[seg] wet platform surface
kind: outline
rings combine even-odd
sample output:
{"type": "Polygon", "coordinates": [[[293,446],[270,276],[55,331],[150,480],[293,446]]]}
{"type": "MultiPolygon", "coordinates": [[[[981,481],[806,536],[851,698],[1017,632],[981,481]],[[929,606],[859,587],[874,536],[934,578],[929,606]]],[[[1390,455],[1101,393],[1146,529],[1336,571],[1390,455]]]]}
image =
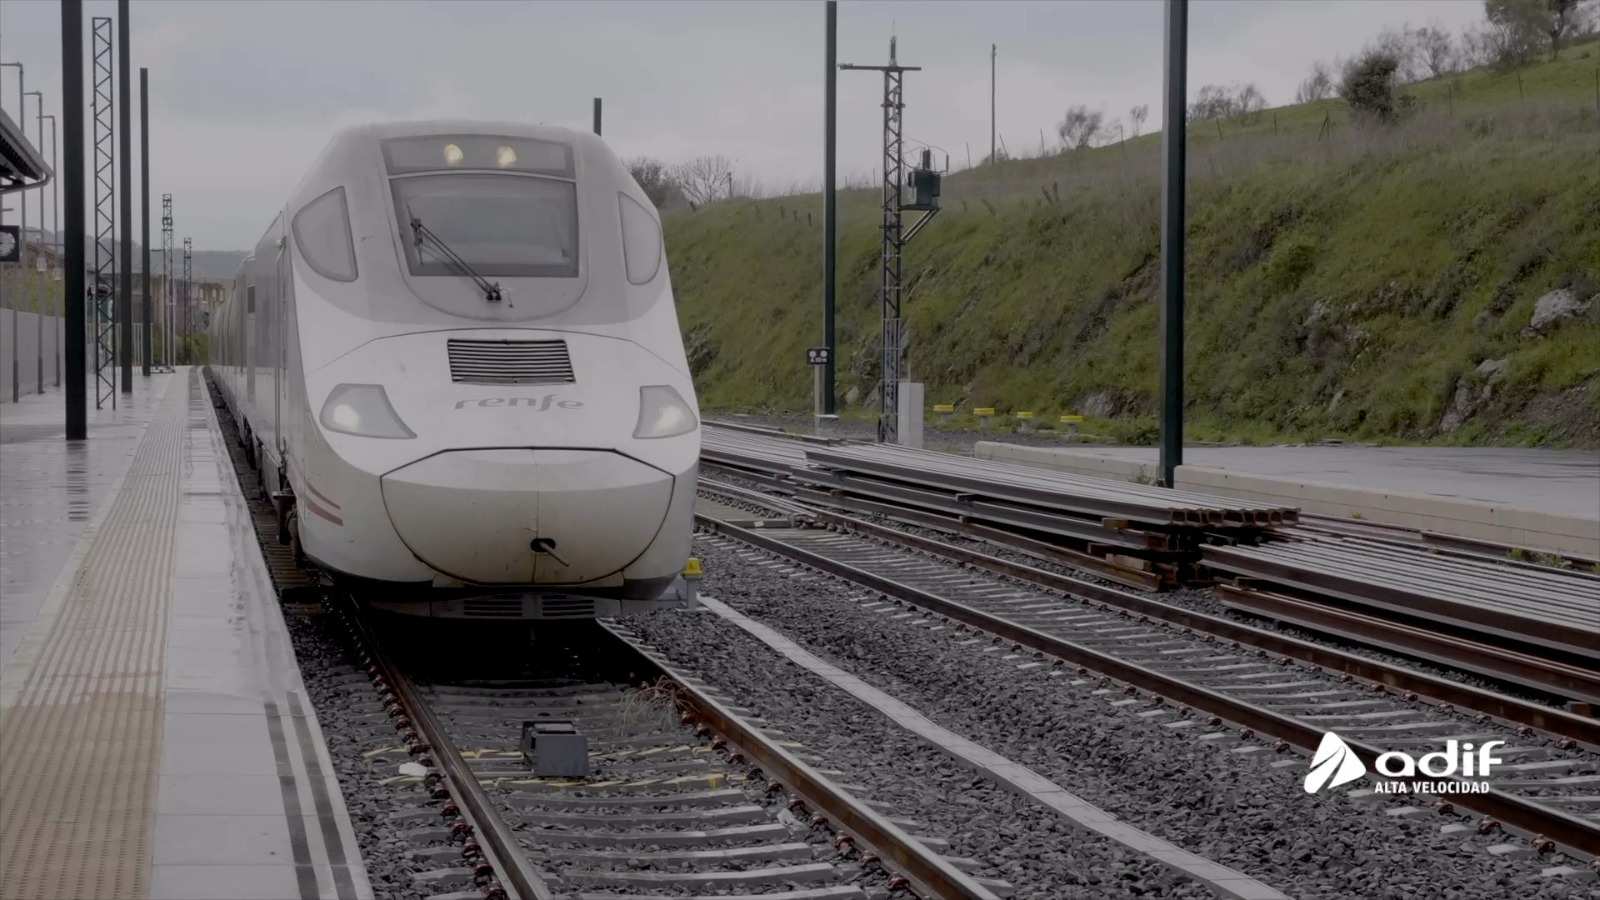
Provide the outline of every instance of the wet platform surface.
{"type": "Polygon", "coordinates": [[[8,641],[0,694],[0,885],[3,896],[243,900],[247,898],[366,898],[372,895],[332,764],[308,698],[204,382],[197,370],[141,380],[132,401],[91,421],[89,441],[70,445],[60,438],[61,396],[48,394],[0,411],[3,461],[5,592],[0,601],[8,641]]]}
{"type": "Polygon", "coordinates": [[[117,409],[96,410],[90,396],[86,418],[89,441],[65,443],[65,398],[61,389],[47,389],[43,395],[24,395],[19,402],[0,405],[0,669],[4,669],[90,522],[129,467],[140,437],[174,376],[153,374],[148,380],[136,376],[133,396],[117,395],[117,409]]]}
{"type": "MultiPolygon", "coordinates": [[[[1183,460],[1185,464],[1236,471],[1244,474],[1280,477],[1388,491],[1416,493],[1532,509],[1553,514],[1600,519],[1600,452],[1517,448],[1304,446],[1184,448],[1183,460]]],[[[1061,450],[1155,463],[1159,460],[1159,449],[1147,447],[1096,447],[1063,444],[1061,450]]]]}

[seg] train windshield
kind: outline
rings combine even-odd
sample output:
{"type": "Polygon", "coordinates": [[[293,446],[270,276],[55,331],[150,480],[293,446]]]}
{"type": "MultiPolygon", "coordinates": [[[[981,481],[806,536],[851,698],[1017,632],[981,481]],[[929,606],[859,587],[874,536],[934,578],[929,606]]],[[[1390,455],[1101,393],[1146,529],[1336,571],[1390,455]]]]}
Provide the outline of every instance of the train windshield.
{"type": "Polygon", "coordinates": [[[391,184],[408,266],[412,276],[460,276],[457,268],[425,240],[420,247],[413,237],[412,219],[418,219],[474,271],[486,278],[505,277],[569,278],[578,277],[578,222],[576,188],[574,182],[530,175],[455,172],[392,178],[391,184]]]}

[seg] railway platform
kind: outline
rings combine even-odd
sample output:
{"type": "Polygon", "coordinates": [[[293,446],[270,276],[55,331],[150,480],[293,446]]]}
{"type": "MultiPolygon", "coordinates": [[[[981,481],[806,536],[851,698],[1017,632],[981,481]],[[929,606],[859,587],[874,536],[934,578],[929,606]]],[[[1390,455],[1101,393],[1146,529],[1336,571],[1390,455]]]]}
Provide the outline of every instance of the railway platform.
{"type": "Polygon", "coordinates": [[[307,695],[201,371],[182,367],[176,373],[136,378],[133,396],[119,395],[118,409],[89,410],[89,440],[69,444],[64,438],[64,394],[49,392],[0,409],[0,794],[0,896],[8,898],[118,898],[244,900],[372,897],[372,893],[332,762],[307,695]]]}

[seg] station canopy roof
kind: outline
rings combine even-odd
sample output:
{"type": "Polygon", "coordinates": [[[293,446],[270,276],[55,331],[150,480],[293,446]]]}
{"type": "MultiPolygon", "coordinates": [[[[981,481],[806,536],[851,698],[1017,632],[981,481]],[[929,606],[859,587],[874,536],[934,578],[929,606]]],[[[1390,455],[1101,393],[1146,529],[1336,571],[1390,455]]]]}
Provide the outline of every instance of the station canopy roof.
{"type": "Polygon", "coordinates": [[[8,114],[0,109],[0,193],[8,193],[40,186],[47,183],[54,174],[39,153],[8,114]]]}

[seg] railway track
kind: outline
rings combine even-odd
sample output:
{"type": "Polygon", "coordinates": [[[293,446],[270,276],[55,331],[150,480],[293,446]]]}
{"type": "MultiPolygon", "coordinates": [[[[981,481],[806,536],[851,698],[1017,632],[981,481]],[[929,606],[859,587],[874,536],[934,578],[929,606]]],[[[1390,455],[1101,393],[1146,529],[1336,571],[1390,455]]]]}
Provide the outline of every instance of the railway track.
{"type": "Polygon", "coordinates": [[[759,503],[750,493],[710,486],[727,507],[765,505],[776,513],[759,530],[702,515],[698,522],[718,535],[829,573],[983,633],[1019,652],[1052,657],[1079,679],[1100,678],[1105,689],[1127,692],[1126,704],[1171,720],[1173,728],[1193,729],[1207,741],[1238,741],[1243,751],[1270,755],[1314,751],[1325,731],[1337,731],[1369,768],[1385,750],[1428,752],[1448,741],[1506,740],[1496,752],[1504,760],[1482,793],[1458,780],[1420,777],[1442,793],[1440,812],[1474,809],[1482,818],[1461,827],[1510,830],[1535,852],[1563,849],[1587,860],[1600,852],[1600,815],[1594,800],[1600,781],[1594,721],[1224,620],[1166,606],[1157,601],[979,555],[969,550],[780,500],[759,503]],[[1355,668],[1363,674],[1329,673],[1333,663],[1355,668]],[[1491,716],[1535,721],[1503,727],[1491,716]],[[1454,698],[1430,705],[1421,698],[1435,693],[1454,698]],[[789,527],[805,518],[831,527],[789,527]],[[1462,711],[1485,707],[1476,717],[1462,711]]]}
{"type": "Polygon", "coordinates": [[[339,610],[405,747],[390,750],[397,762],[411,756],[421,769],[398,781],[418,783],[438,809],[417,808],[416,818],[444,821],[416,836],[432,845],[417,853],[439,865],[418,880],[442,894],[474,887],[493,897],[501,883],[521,897],[697,896],[762,894],[791,900],[863,900],[874,895],[998,899],[1005,885],[986,885],[924,843],[916,824],[879,811],[835,783],[823,764],[794,743],[769,736],[727,699],[668,667],[613,627],[575,628],[576,641],[540,650],[541,666],[486,678],[410,679],[412,661],[397,664],[353,602],[339,610]],[[564,761],[582,768],[540,775],[543,760],[579,739],[587,745],[564,761]],[[586,675],[601,658],[613,675],[586,675]],[[621,678],[644,679],[648,688],[632,687],[621,678]]]}

